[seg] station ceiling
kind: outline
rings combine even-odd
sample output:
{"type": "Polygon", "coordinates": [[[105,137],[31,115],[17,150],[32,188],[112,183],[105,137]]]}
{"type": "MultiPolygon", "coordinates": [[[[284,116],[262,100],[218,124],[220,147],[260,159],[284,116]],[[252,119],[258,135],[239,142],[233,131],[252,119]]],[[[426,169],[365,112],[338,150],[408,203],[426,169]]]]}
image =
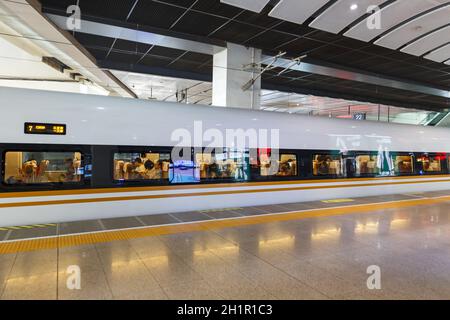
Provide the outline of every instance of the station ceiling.
{"type": "MultiPolygon", "coordinates": [[[[380,121],[420,125],[424,125],[436,116],[435,112],[396,107],[342,99],[268,90],[261,90],[261,102],[260,109],[273,112],[277,112],[351,119],[356,114],[365,114],[367,120],[380,121]]],[[[145,99],[193,104],[212,105],[212,82],[207,82],[167,77],[113,70],[114,75],[142,99],[145,99]]]]}
{"type": "MultiPolygon", "coordinates": [[[[404,50],[409,46],[392,44],[381,46],[378,42],[386,38],[388,29],[372,38],[352,31],[368,16],[364,14],[354,20],[336,25],[330,25],[325,22],[335,19],[329,10],[339,10],[338,4],[349,2],[345,0],[317,1],[323,5],[304,20],[293,21],[291,16],[274,15],[274,8],[280,5],[279,1],[259,0],[262,12],[255,12],[242,8],[246,1],[233,1],[241,7],[225,4],[217,0],[41,0],[44,13],[66,15],[66,8],[75,3],[81,7],[83,19],[174,36],[203,42],[222,44],[226,41],[263,49],[265,54],[274,55],[281,51],[287,52],[287,56],[294,58],[306,54],[305,62],[317,63],[420,84],[444,90],[450,90],[450,66],[448,60],[438,62],[430,59],[428,51],[418,56],[404,50]],[[318,19],[325,14],[330,15],[324,20],[318,19]]],[[[73,35],[97,60],[101,67],[128,71],[189,78],[202,81],[210,81],[212,73],[212,56],[205,54],[78,32],[73,35]]],[[[440,110],[450,108],[450,99],[434,95],[403,90],[298,71],[290,71],[277,76],[279,70],[275,69],[263,74],[263,87],[267,89],[319,95],[430,110],[440,110]]],[[[404,24],[436,10],[446,10],[450,2],[433,0],[434,8],[424,8],[420,14],[409,10],[411,16],[406,15],[399,5],[397,21],[404,24]]],[[[401,4],[404,0],[376,1],[383,8],[395,8],[394,3],[401,4]]],[[[443,27],[436,27],[436,32],[450,24],[450,14],[440,22],[443,27]]],[[[437,47],[446,47],[445,43],[437,47]]],[[[409,1],[411,7],[416,6],[409,1]]]]}

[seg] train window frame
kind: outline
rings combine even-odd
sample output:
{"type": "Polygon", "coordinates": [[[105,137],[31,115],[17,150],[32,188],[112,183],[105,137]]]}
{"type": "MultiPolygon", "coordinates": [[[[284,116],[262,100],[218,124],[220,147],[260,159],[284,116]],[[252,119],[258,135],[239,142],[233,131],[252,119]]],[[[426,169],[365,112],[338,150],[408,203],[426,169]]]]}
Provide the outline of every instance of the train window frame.
{"type": "Polygon", "coordinates": [[[355,168],[354,177],[357,178],[362,178],[379,177],[381,174],[381,170],[377,167],[378,168],[378,172],[372,173],[374,172],[370,173],[371,172],[361,174],[361,173],[357,174],[358,162],[357,158],[363,156],[376,157],[376,162],[375,166],[377,165],[378,161],[379,154],[376,152],[370,151],[364,152],[366,151],[357,151],[353,153],[352,157],[354,157],[355,161],[355,168]]]}
{"type": "Polygon", "coordinates": [[[71,189],[85,187],[90,184],[90,176],[88,179],[86,172],[86,158],[88,157],[88,153],[80,148],[68,148],[60,149],[57,145],[45,146],[45,148],[34,145],[19,147],[5,147],[1,149],[1,186],[7,190],[22,190],[20,189],[30,190],[34,189],[38,190],[58,187],[58,189],[71,189]],[[80,166],[84,171],[81,176],[80,181],[60,182],[27,183],[13,184],[6,182],[6,155],[11,152],[21,152],[50,153],[80,153],[80,166]]]}
{"type": "MultiPolygon", "coordinates": [[[[111,168],[110,175],[111,181],[114,186],[161,186],[170,185],[170,176],[166,179],[115,179],[115,154],[141,154],[145,153],[164,154],[168,154],[170,166],[172,165],[171,153],[171,149],[166,147],[162,147],[130,146],[118,146],[112,148],[109,159],[111,163],[111,168]]],[[[170,174],[171,167],[169,167],[169,176],[170,174]]]]}
{"type": "MultiPolygon", "coordinates": [[[[200,148],[194,148],[193,159],[194,165],[199,174],[200,183],[246,183],[252,181],[251,166],[251,159],[250,150],[247,149],[243,151],[235,150],[226,147],[224,148],[200,148]],[[202,171],[201,166],[198,162],[197,156],[202,153],[202,159],[205,154],[210,154],[216,156],[218,150],[223,150],[222,154],[227,153],[233,153],[240,152],[244,157],[247,161],[243,167],[243,174],[246,179],[238,179],[231,177],[203,178],[202,177],[202,171]]],[[[228,161],[232,158],[227,158],[228,161]]]]}
{"type": "Polygon", "coordinates": [[[446,157],[447,161],[445,161],[446,168],[445,172],[448,174],[450,174],[450,154],[447,154],[446,157]]]}
{"type": "Polygon", "coordinates": [[[256,159],[252,159],[251,156],[249,160],[250,164],[251,175],[249,181],[249,182],[256,181],[256,182],[260,181],[295,181],[300,180],[306,178],[306,176],[302,177],[300,174],[301,171],[299,163],[301,163],[302,156],[300,154],[301,150],[285,149],[278,149],[279,156],[284,155],[288,155],[295,156],[296,160],[296,174],[291,176],[271,175],[261,175],[260,168],[260,158],[259,149],[251,149],[250,155],[256,155],[256,159]]]}
{"type": "Polygon", "coordinates": [[[412,176],[419,175],[419,173],[417,170],[416,158],[416,154],[413,152],[390,152],[390,155],[393,167],[392,171],[394,176],[412,176]],[[411,171],[412,172],[399,172],[396,170],[397,166],[396,158],[399,157],[406,157],[408,156],[412,158],[411,163],[413,167],[411,171]]]}
{"type": "Polygon", "coordinates": [[[329,178],[338,179],[343,179],[347,178],[346,174],[344,170],[345,162],[345,158],[342,152],[338,151],[330,150],[312,150],[311,153],[310,157],[311,169],[311,174],[314,179],[325,179],[329,178]],[[315,157],[317,156],[336,156],[340,157],[341,173],[342,174],[326,174],[322,175],[314,173],[314,165],[315,157]]]}
{"type": "Polygon", "coordinates": [[[416,167],[419,175],[439,175],[448,172],[448,167],[446,167],[446,165],[447,154],[445,153],[427,152],[424,152],[420,153],[416,153],[415,155],[416,167]],[[424,170],[422,161],[419,159],[425,156],[432,158],[430,157],[442,157],[442,159],[440,159],[440,170],[438,171],[434,171],[424,170]]]}
{"type": "Polygon", "coordinates": [[[312,157],[312,154],[310,150],[300,150],[297,152],[298,160],[297,166],[298,168],[298,175],[296,180],[300,180],[313,179],[316,178],[312,176],[312,162],[308,160],[312,157]]]}

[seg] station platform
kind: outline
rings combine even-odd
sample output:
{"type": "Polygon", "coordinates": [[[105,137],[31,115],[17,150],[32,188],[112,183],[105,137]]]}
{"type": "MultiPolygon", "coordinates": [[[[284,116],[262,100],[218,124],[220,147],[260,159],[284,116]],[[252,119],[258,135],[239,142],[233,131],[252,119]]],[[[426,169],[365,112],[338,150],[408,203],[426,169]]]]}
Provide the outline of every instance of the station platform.
{"type": "Polygon", "coordinates": [[[450,260],[450,191],[445,191],[347,199],[333,199],[320,201],[241,208],[201,211],[53,224],[0,228],[0,299],[271,299],[450,299],[450,275],[447,270],[450,260]],[[381,289],[369,290],[367,286],[368,268],[376,265],[381,272],[381,289]],[[69,266],[78,266],[81,274],[81,289],[68,289],[69,266]]]}

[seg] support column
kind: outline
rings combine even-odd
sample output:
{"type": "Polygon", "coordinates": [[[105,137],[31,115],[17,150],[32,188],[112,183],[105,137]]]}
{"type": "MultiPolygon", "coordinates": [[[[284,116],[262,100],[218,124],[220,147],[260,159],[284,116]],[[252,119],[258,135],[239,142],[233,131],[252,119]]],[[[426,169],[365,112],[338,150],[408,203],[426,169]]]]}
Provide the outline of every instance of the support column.
{"type": "Polygon", "coordinates": [[[253,48],[249,48],[236,44],[228,43],[226,48],[214,54],[213,61],[213,79],[212,104],[217,106],[246,108],[251,109],[260,109],[260,103],[261,79],[258,75],[258,70],[244,70],[244,66],[250,67],[252,63],[259,63],[261,60],[261,50],[253,48]],[[252,79],[254,79],[258,77],[253,86],[246,90],[241,88],[252,79]]]}

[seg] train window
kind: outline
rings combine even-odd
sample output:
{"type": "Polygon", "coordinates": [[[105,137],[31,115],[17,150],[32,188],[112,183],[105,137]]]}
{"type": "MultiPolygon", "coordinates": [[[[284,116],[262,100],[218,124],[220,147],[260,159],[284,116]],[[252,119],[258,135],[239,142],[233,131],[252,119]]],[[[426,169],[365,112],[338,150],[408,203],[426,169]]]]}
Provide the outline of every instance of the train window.
{"type": "Polygon", "coordinates": [[[137,180],[169,180],[170,157],[170,153],[114,153],[114,180],[118,181],[137,180]]]}
{"type": "Polygon", "coordinates": [[[169,178],[170,182],[174,184],[191,183],[196,183],[200,182],[199,171],[195,164],[193,160],[175,160],[170,166],[171,169],[169,173],[169,178]]]}
{"type": "Polygon", "coordinates": [[[259,149],[259,166],[260,176],[266,177],[268,176],[289,177],[293,177],[297,176],[297,156],[294,154],[280,153],[277,158],[278,158],[277,163],[278,167],[274,166],[272,169],[272,161],[275,159],[271,159],[272,157],[271,150],[267,150],[259,149]]]}
{"type": "Polygon", "coordinates": [[[413,156],[409,155],[399,155],[393,157],[394,161],[394,170],[396,174],[409,174],[414,173],[414,167],[413,156]]]}
{"type": "Polygon", "coordinates": [[[207,153],[197,153],[195,157],[196,162],[196,166],[199,172],[200,179],[202,180],[231,179],[237,181],[245,181],[249,180],[249,157],[248,152],[234,151],[225,148],[223,152],[207,153]]]}
{"type": "Polygon", "coordinates": [[[442,162],[445,158],[445,156],[437,155],[430,155],[425,153],[418,157],[417,160],[422,166],[422,170],[425,172],[431,173],[436,172],[441,172],[442,170],[442,162]]]}
{"type": "Polygon", "coordinates": [[[4,182],[9,185],[34,184],[63,183],[74,183],[81,182],[84,175],[84,169],[81,164],[82,154],[78,152],[45,152],[23,151],[7,151],[5,155],[4,182]]]}
{"type": "Polygon", "coordinates": [[[371,175],[375,175],[379,174],[380,171],[378,161],[378,156],[374,155],[370,155],[368,154],[366,155],[360,155],[356,156],[356,175],[358,176],[371,175]]]}
{"type": "Polygon", "coordinates": [[[313,176],[326,176],[330,175],[337,176],[343,176],[343,170],[342,159],[340,155],[326,154],[317,154],[313,156],[313,176]]]}

